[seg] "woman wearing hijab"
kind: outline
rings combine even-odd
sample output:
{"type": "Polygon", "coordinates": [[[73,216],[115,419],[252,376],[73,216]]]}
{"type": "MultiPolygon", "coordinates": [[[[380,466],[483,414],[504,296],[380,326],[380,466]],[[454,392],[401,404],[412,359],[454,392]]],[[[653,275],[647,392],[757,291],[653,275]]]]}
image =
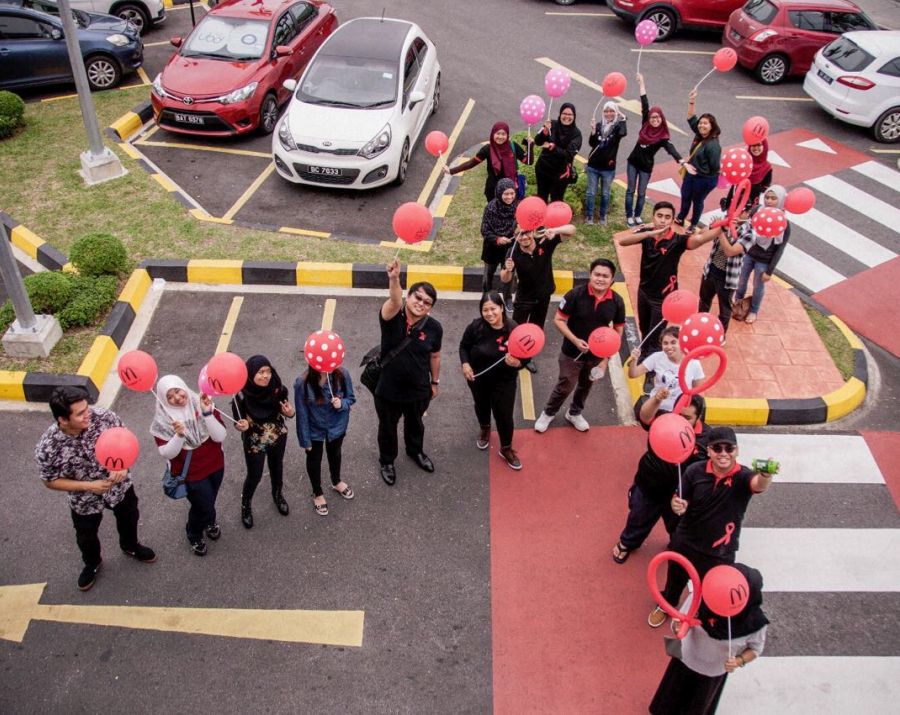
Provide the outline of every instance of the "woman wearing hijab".
{"type": "MultiPolygon", "coordinates": [[[[503,177],[496,183],[495,196],[484,209],[481,226],[481,232],[483,239],[481,258],[485,265],[482,293],[492,290],[494,276],[498,267],[503,263],[510,245],[513,243],[516,230],[516,210],[518,203],[515,181],[503,177]]],[[[509,303],[511,284],[501,283],[505,300],[509,303]]]]}
{"type": "Polygon", "coordinates": [[[227,431],[217,415],[211,398],[205,394],[199,396],[190,391],[182,379],[174,375],[166,375],[158,381],[156,390],[158,399],[154,419],[149,430],[158,445],[159,452],[168,462],[172,475],[184,475],[190,507],[186,528],[187,537],[194,555],[203,556],[208,552],[204,536],[212,540],[220,539],[221,531],[216,519],[215,501],[224,475],[224,455],[222,445],[227,431]]]}
{"type": "Polygon", "coordinates": [[[714,115],[706,112],[697,117],[695,113],[695,105],[698,92],[694,88],[689,94],[689,101],[687,117],[690,128],[695,132],[688,161],[682,164],[685,170],[681,190],[681,205],[675,222],[683,226],[689,212],[691,213],[690,224],[691,229],[696,229],[703,213],[704,203],[709,194],[716,188],[720,171],[721,148],[719,138],[721,131],[714,115]]]}
{"type": "Polygon", "coordinates": [[[262,477],[264,466],[268,463],[273,500],[280,514],[286,517],[289,513],[289,506],[283,496],[283,463],[288,430],[283,419],[294,417],[294,410],[288,399],[288,392],[274,368],[265,356],[255,354],[246,361],[248,375],[246,385],[235,397],[232,403],[232,410],[236,421],[236,428],[243,433],[243,445],[247,472],[242,489],[241,504],[241,518],[243,526],[248,529],[252,528],[254,523],[251,504],[254,493],[262,477]]]}
{"type": "Polygon", "coordinates": [[[603,105],[600,123],[591,122],[593,130],[589,138],[589,144],[591,148],[586,167],[587,179],[587,189],[585,198],[586,210],[586,224],[593,224],[596,191],[599,183],[601,197],[599,211],[599,225],[606,225],[608,208],[612,183],[615,177],[617,153],[621,139],[627,135],[626,117],[614,102],[608,101],[603,105]]]}
{"type": "MultiPolygon", "coordinates": [[[[749,312],[744,320],[748,323],[755,322],[764,296],[766,284],[771,278],[783,254],[790,236],[790,223],[779,236],[765,237],[758,234],[752,229],[751,221],[745,221],[739,230],[739,236],[751,236],[753,243],[744,256],[734,302],[742,300],[745,296],[751,273],[753,277],[753,293],[749,312]]],[[[765,190],[762,204],[767,207],[783,209],[787,191],[783,186],[774,184],[765,190]]]]}
{"type": "MultiPolygon", "coordinates": [[[[769,149],[767,140],[763,140],[760,144],[747,145],[747,149],[752,159],[752,169],[748,178],[751,184],[751,189],[746,209],[751,207],[772,183],[773,169],[767,158],[769,149]]],[[[736,188],[732,184],[726,197],[722,199],[720,205],[723,211],[727,211],[730,206],[736,188]]]]}
{"type": "Polygon", "coordinates": [[[681,657],[672,657],[649,708],[651,715],[711,715],[715,713],[728,675],[750,663],[762,654],[765,645],[768,620],[761,607],[763,580],[760,572],[743,564],[733,565],[744,575],[749,585],[748,602],[740,613],[730,619],[730,640],[728,619],[714,614],[703,602],[698,612],[701,627],[692,627],[681,643],[681,657]]]}
{"type": "Polygon", "coordinates": [[[575,124],[576,110],[573,104],[568,102],[561,105],[558,120],[544,122],[543,129],[535,136],[535,144],[543,147],[535,166],[535,172],[537,188],[537,195],[545,201],[562,201],[574,174],[573,162],[582,144],[582,134],[575,124]]]}
{"type": "Polygon", "coordinates": [[[658,105],[650,106],[642,74],[638,73],[637,78],[639,86],[642,115],[642,123],[637,142],[627,160],[626,168],[627,180],[625,203],[626,223],[630,226],[643,224],[642,213],[644,206],[647,186],[654,166],[656,152],[664,148],[679,164],[684,165],[683,159],[670,141],[670,132],[662,109],[658,105]]]}
{"type": "Polygon", "coordinates": [[[527,154],[523,147],[510,141],[510,132],[508,124],[504,122],[496,122],[492,127],[488,143],[482,146],[473,158],[452,168],[444,167],[445,172],[452,175],[465,171],[486,162],[486,178],[484,192],[486,199],[490,202],[495,196],[495,192],[498,181],[504,178],[512,180],[517,187],[518,167],[516,162],[526,162],[527,154]]]}

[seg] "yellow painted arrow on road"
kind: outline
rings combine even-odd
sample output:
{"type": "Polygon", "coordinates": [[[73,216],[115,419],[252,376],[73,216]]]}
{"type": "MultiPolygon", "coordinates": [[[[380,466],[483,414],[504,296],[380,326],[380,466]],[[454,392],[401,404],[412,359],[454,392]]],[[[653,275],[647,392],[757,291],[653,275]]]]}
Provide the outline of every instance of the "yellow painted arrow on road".
{"type": "Polygon", "coordinates": [[[0,587],[0,639],[22,643],[29,624],[32,620],[229,637],[359,647],[363,644],[364,611],[275,610],[112,606],[48,605],[39,602],[46,583],[0,587]]]}

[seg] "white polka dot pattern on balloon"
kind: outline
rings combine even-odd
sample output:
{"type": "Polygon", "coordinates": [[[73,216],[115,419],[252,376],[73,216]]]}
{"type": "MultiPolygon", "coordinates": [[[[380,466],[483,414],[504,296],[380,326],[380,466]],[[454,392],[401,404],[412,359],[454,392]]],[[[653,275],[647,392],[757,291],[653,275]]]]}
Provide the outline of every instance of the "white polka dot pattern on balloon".
{"type": "Polygon", "coordinates": [[[723,177],[731,184],[736,184],[745,178],[749,177],[752,169],[752,157],[746,149],[739,147],[735,147],[727,150],[723,153],[720,164],[723,177]]]}
{"type": "Polygon", "coordinates": [[[698,312],[686,319],[683,323],[679,337],[680,348],[685,353],[703,345],[712,345],[721,346],[724,339],[724,329],[717,317],[711,314],[698,312]]]}
{"type": "Polygon", "coordinates": [[[562,96],[569,89],[571,82],[571,78],[568,72],[564,69],[559,68],[555,68],[548,71],[545,77],[545,90],[550,97],[557,98],[562,96]]]}
{"type": "Polygon", "coordinates": [[[308,363],[320,371],[330,373],[342,364],[345,356],[345,346],[338,334],[333,331],[325,331],[319,330],[311,334],[307,339],[303,351],[308,363]]]}
{"type": "Polygon", "coordinates": [[[768,238],[772,238],[781,235],[786,230],[787,222],[783,211],[774,207],[765,207],[758,210],[754,215],[751,221],[752,228],[759,235],[768,238]]]}

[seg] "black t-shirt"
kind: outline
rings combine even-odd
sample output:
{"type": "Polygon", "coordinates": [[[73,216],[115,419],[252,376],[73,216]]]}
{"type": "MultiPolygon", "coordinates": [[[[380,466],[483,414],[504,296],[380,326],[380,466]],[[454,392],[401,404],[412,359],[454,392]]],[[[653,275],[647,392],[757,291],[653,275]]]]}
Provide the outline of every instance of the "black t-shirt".
{"type": "Polygon", "coordinates": [[[531,254],[526,253],[516,243],[510,250],[515,266],[515,271],[518,278],[518,288],[516,294],[516,302],[526,301],[537,301],[550,296],[555,292],[555,281],[553,276],[552,257],[556,248],[561,242],[560,237],[555,235],[536,244],[534,250],[531,254]]]}
{"type": "MultiPolygon", "coordinates": [[[[459,355],[461,363],[469,363],[476,374],[492,366],[507,355],[507,343],[510,332],[517,326],[514,321],[508,320],[505,326],[499,329],[494,329],[481,318],[477,318],[467,326],[459,344],[459,355]]],[[[475,380],[488,380],[501,381],[516,380],[518,370],[502,362],[475,380]]]]}
{"type": "Polygon", "coordinates": [[[672,541],[674,547],[685,545],[697,551],[732,563],[739,546],[739,537],[743,518],[752,495],[751,482],[755,472],[738,464],[729,475],[718,480],[712,471],[711,462],[707,461],[693,464],[682,475],[682,497],[690,503],[680,521],[672,541]]]}
{"type": "MultiPolygon", "coordinates": [[[[669,503],[673,494],[677,493],[678,479],[678,466],[661,459],[653,450],[648,441],[647,450],[640,460],[634,481],[647,498],[664,505],[666,509],[670,508],[669,503]]],[[[695,445],[693,453],[681,464],[682,476],[689,466],[699,462],[705,462],[707,458],[707,447],[709,428],[702,421],[698,421],[699,433],[695,426],[695,445]]]]}
{"type": "Polygon", "coordinates": [[[400,351],[384,366],[375,394],[380,397],[397,402],[411,402],[429,398],[431,394],[430,354],[441,351],[443,329],[440,323],[430,316],[410,326],[407,322],[405,304],[391,320],[384,320],[379,310],[379,321],[381,329],[381,356],[383,361],[386,354],[399,345],[409,333],[412,338],[407,346],[400,351]]]}
{"type": "Polygon", "coordinates": [[[673,233],[670,238],[647,237],[641,241],[642,253],[640,267],[640,276],[639,289],[652,299],[663,300],[667,294],[678,288],[677,280],[678,266],[681,257],[687,249],[687,235],[673,233]]]}
{"type": "MultiPolygon", "coordinates": [[[[596,296],[588,283],[569,290],[560,301],[557,314],[566,318],[569,329],[579,338],[586,340],[597,327],[608,327],[611,323],[615,327],[625,325],[625,308],[623,299],[610,288],[604,296],[596,296]]],[[[581,352],[568,338],[564,338],[561,351],[569,357],[576,358],[581,352]]]]}

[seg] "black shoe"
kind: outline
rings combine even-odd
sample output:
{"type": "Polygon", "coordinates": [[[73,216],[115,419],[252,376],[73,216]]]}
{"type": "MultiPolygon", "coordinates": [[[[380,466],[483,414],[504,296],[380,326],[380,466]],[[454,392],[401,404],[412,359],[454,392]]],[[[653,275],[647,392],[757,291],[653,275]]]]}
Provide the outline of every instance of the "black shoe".
{"type": "Polygon", "coordinates": [[[396,472],[393,463],[379,465],[381,477],[386,484],[390,486],[394,485],[396,481],[396,472]]]}
{"type": "Polygon", "coordinates": [[[242,501],[241,506],[241,519],[243,526],[247,529],[251,529],[253,526],[253,517],[250,502],[246,502],[242,501]]]}
{"type": "Polygon", "coordinates": [[[82,591],[87,591],[91,589],[95,582],[97,574],[102,564],[102,561],[95,566],[85,566],[82,571],[77,581],[77,588],[82,591]]]}
{"type": "Polygon", "coordinates": [[[156,561],[156,555],[154,551],[148,547],[138,544],[134,550],[122,549],[123,553],[132,558],[144,563],[152,563],[156,561]]]}
{"type": "Polygon", "coordinates": [[[435,471],[435,467],[431,459],[427,455],[420,451],[418,454],[408,454],[418,466],[425,471],[431,473],[435,471]]]}
{"type": "Polygon", "coordinates": [[[534,362],[529,362],[525,364],[525,369],[532,374],[536,374],[538,372],[538,368],[534,362]]]}
{"type": "Polygon", "coordinates": [[[278,510],[281,515],[286,516],[289,514],[289,505],[283,497],[282,492],[277,493],[273,495],[274,502],[278,510]]]}
{"type": "Polygon", "coordinates": [[[190,542],[193,553],[198,556],[205,556],[208,551],[206,542],[202,539],[197,539],[190,542]]]}
{"type": "Polygon", "coordinates": [[[221,529],[217,522],[205,528],[205,534],[209,539],[214,541],[219,539],[221,535],[221,529]]]}

